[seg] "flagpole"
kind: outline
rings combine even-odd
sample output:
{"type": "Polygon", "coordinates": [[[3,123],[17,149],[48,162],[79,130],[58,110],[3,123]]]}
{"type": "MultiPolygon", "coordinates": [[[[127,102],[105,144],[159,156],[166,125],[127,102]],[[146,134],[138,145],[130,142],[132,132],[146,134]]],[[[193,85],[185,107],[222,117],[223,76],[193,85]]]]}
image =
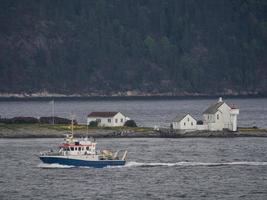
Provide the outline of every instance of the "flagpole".
{"type": "Polygon", "coordinates": [[[55,112],[54,103],[54,98],[52,101],[52,122],[53,126],[55,122],[54,119],[55,112]]]}

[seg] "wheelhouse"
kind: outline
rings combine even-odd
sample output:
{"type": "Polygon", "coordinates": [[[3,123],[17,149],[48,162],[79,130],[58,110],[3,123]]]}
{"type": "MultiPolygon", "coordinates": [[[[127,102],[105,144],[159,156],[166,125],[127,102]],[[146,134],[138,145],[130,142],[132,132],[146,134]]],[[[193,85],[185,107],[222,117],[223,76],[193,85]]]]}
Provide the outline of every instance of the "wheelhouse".
{"type": "Polygon", "coordinates": [[[74,143],[64,143],[60,145],[59,146],[59,152],[63,153],[65,156],[65,154],[72,155],[85,155],[96,154],[96,149],[95,151],[96,143],[89,141],[83,142],[85,143],[80,143],[75,141],[74,143]]]}

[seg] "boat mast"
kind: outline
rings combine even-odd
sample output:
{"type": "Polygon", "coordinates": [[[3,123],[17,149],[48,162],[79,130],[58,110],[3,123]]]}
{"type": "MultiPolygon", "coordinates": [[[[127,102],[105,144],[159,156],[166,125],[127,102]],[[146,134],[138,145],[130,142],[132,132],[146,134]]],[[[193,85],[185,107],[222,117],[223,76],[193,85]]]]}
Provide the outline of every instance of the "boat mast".
{"type": "Polygon", "coordinates": [[[74,138],[74,117],[76,116],[72,115],[70,116],[71,118],[71,138],[74,138]]]}
{"type": "Polygon", "coordinates": [[[73,119],[72,117],[71,122],[71,131],[72,139],[74,135],[73,131],[74,133],[73,128],[74,130],[73,124],[74,126],[73,119]]]}

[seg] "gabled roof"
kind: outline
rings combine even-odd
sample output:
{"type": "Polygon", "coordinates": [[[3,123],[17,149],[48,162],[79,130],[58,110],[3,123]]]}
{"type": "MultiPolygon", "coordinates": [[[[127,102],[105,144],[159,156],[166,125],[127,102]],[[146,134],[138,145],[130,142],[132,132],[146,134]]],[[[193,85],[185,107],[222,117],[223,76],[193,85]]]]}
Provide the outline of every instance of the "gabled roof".
{"type": "Polygon", "coordinates": [[[120,112],[93,112],[89,114],[88,117],[102,117],[104,118],[107,117],[105,118],[109,117],[113,117],[120,112]]]}
{"type": "Polygon", "coordinates": [[[206,109],[203,113],[204,114],[215,114],[218,110],[225,102],[220,101],[218,102],[217,103],[212,105],[206,109]]]}
{"type": "Polygon", "coordinates": [[[182,113],[178,114],[174,120],[175,122],[179,122],[184,119],[187,115],[189,115],[194,119],[189,113],[182,113]]]}

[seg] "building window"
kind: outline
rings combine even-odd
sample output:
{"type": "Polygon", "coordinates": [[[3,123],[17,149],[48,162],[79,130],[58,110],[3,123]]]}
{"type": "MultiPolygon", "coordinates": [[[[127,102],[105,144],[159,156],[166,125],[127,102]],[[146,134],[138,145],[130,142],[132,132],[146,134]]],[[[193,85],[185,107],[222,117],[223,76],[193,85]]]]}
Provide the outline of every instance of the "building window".
{"type": "Polygon", "coordinates": [[[208,118],[209,120],[209,116],[208,114],[208,118]]]}
{"type": "Polygon", "coordinates": [[[101,123],[101,119],[96,119],[96,122],[101,123]]]}
{"type": "Polygon", "coordinates": [[[121,119],[121,122],[123,122],[123,119],[121,119]]]}
{"type": "Polygon", "coordinates": [[[108,123],[111,123],[111,119],[108,119],[108,123]]]}
{"type": "Polygon", "coordinates": [[[188,121],[189,123],[189,119],[188,117],[188,121]]]}
{"type": "Polygon", "coordinates": [[[118,119],[115,119],[115,123],[118,123],[118,119]]]}
{"type": "Polygon", "coordinates": [[[219,119],[219,114],[217,114],[217,119],[219,119]]]}
{"type": "Polygon", "coordinates": [[[184,126],[186,126],[186,123],[184,121],[184,126]]]}
{"type": "Polygon", "coordinates": [[[191,126],[193,126],[193,122],[191,122],[191,126]]]}

